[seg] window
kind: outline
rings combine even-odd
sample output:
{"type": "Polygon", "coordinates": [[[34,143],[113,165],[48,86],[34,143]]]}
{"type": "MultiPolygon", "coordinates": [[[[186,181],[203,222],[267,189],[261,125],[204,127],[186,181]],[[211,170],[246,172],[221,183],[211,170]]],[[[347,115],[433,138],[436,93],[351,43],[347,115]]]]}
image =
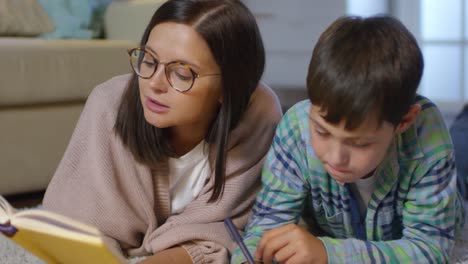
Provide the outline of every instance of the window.
{"type": "Polygon", "coordinates": [[[420,40],[423,51],[425,57],[426,67],[420,92],[447,107],[452,104],[459,109],[464,101],[468,101],[468,90],[465,76],[468,72],[466,70],[468,41],[466,11],[466,0],[446,0],[442,1],[432,0],[420,0],[420,40]]]}
{"type": "Polygon", "coordinates": [[[351,15],[368,16],[377,14],[388,13],[389,7],[387,0],[347,0],[346,3],[346,14],[351,15]]]}
{"type": "Polygon", "coordinates": [[[462,107],[463,103],[468,102],[468,79],[464,76],[468,76],[468,5],[467,0],[416,0],[412,1],[404,0],[381,0],[377,1],[369,0],[347,0],[347,13],[366,16],[381,13],[390,13],[401,20],[417,38],[425,59],[425,67],[423,77],[418,92],[436,102],[441,109],[451,112],[459,111],[462,107]]]}

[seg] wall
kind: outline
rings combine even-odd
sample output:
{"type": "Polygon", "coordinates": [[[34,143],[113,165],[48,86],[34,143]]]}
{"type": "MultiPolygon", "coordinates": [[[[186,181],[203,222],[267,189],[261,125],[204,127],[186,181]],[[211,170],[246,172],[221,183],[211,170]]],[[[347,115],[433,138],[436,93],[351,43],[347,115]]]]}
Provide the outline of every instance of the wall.
{"type": "Polygon", "coordinates": [[[326,28],[331,23],[337,18],[345,14],[346,6],[346,0],[330,0],[326,1],[312,0],[244,0],[243,2],[249,7],[256,17],[264,41],[266,52],[266,67],[263,80],[275,90],[280,97],[281,102],[285,105],[290,105],[299,100],[305,98],[305,82],[308,66],[313,48],[319,36],[326,28]]]}

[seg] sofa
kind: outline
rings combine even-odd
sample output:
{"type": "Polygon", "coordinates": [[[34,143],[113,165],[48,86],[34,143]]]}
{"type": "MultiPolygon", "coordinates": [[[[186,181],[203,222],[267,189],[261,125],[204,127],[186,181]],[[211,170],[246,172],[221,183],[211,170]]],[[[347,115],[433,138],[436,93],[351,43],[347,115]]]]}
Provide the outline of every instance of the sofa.
{"type": "Polygon", "coordinates": [[[105,31],[110,32],[105,39],[50,39],[14,36],[0,37],[0,162],[0,195],[10,195],[45,190],[65,150],[88,95],[95,86],[116,75],[127,73],[131,71],[126,50],[137,45],[140,37],[150,17],[161,1],[136,1],[112,2],[106,9],[104,23],[105,31]]]}

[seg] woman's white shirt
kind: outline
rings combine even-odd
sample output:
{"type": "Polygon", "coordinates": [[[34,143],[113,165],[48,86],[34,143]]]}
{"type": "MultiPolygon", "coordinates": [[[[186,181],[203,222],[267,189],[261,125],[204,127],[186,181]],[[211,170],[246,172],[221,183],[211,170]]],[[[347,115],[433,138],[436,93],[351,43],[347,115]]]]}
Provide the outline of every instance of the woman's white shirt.
{"type": "Polygon", "coordinates": [[[210,173],[210,169],[208,157],[208,148],[205,148],[206,145],[203,139],[196,147],[184,155],[178,158],[169,158],[169,172],[170,178],[169,182],[170,190],[171,210],[171,214],[178,214],[182,212],[188,204],[196,198],[199,194],[206,181],[207,177],[210,173]]]}

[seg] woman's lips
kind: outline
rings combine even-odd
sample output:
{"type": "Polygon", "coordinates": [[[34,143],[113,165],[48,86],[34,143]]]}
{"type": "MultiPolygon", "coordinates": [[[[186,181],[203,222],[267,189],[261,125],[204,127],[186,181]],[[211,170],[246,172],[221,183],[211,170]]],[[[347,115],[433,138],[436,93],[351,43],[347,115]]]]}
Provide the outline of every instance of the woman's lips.
{"type": "Polygon", "coordinates": [[[170,107],[159,102],[153,99],[149,98],[147,98],[145,102],[146,107],[152,112],[157,113],[165,113],[169,111],[170,107]]]}

